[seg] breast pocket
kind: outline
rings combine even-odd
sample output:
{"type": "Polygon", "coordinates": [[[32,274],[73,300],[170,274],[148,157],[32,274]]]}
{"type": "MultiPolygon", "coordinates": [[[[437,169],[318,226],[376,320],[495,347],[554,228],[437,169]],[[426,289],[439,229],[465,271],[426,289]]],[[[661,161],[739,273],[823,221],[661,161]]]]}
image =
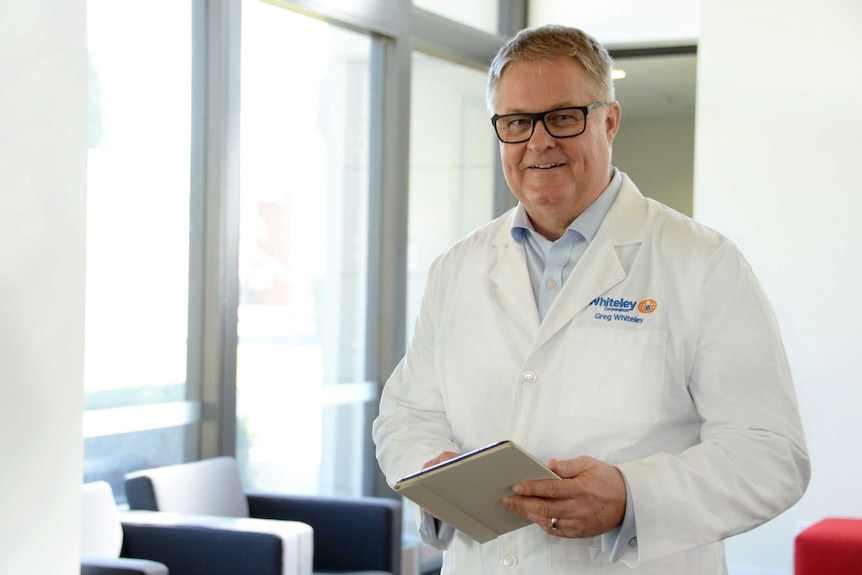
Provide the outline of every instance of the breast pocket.
{"type": "Polygon", "coordinates": [[[665,349],[667,338],[667,332],[603,329],[571,329],[567,335],[567,356],[560,408],[561,415],[576,417],[648,423],[656,422],[659,418],[664,392],[665,349]]]}

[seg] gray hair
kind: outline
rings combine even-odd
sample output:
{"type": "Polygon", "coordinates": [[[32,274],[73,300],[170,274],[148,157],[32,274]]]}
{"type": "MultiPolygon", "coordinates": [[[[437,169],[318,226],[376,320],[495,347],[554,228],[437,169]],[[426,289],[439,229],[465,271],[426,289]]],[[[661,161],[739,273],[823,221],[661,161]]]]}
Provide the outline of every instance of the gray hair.
{"type": "Polygon", "coordinates": [[[502,46],[490,65],[487,88],[486,101],[489,110],[492,114],[496,112],[496,98],[502,74],[509,64],[517,62],[535,62],[551,60],[559,58],[571,58],[581,63],[586,71],[590,83],[595,91],[597,99],[611,101],[615,99],[612,75],[613,61],[606,49],[593,37],[578,29],[557,25],[545,25],[539,27],[524,29],[502,46]]]}

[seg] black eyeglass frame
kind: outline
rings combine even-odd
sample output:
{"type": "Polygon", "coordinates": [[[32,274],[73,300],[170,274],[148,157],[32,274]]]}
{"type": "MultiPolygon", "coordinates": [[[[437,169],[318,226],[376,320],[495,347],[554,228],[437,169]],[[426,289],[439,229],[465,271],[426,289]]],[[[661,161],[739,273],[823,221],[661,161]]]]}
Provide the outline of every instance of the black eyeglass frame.
{"type": "Polygon", "coordinates": [[[549,135],[557,139],[561,139],[577,137],[585,132],[587,123],[588,113],[610,102],[607,100],[599,100],[587,106],[568,106],[535,113],[516,113],[500,115],[496,114],[491,117],[491,121],[494,131],[498,138],[502,143],[513,144],[523,143],[529,141],[534,133],[537,122],[541,121],[549,135]],[[545,121],[546,115],[564,110],[578,110],[584,113],[584,118],[583,129],[576,134],[562,136],[558,136],[553,133],[545,121]],[[497,121],[504,118],[517,116],[531,118],[531,129],[529,135],[525,138],[520,140],[510,141],[504,140],[501,136],[497,127],[497,121]]]}

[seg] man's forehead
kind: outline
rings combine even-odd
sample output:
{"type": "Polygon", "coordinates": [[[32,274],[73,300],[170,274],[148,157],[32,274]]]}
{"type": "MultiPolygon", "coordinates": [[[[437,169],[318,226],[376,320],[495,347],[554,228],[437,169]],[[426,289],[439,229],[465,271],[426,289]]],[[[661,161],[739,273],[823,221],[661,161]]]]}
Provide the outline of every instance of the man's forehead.
{"type": "Polygon", "coordinates": [[[536,106],[541,102],[545,109],[574,105],[583,105],[593,91],[582,65],[574,59],[565,59],[513,62],[502,71],[496,97],[498,107],[519,108],[510,111],[525,111],[536,106]]]}
{"type": "Polygon", "coordinates": [[[501,80],[506,77],[507,73],[513,70],[522,71],[529,71],[540,76],[546,70],[570,69],[573,71],[579,71],[586,77],[586,68],[577,58],[560,56],[551,58],[535,58],[520,60],[514,60],[510,62],[502,69],[501,76],[501,80]]]}

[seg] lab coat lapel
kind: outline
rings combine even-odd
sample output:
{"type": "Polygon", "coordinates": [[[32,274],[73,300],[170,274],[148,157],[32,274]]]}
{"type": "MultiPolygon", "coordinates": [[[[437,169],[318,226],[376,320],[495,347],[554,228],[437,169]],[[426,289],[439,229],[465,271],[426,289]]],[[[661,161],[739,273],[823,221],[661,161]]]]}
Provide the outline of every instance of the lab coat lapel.
{"type": "Polygon", "coordinates": [[[496,287],[501,305],[506,309],[507,313],[521,323],[530,333],[536,333],[539,328],[539,317],[526,263],[526,257],[522,246],[515,242],[511,235],[511,216],[507,224],[500,226],[493,240],[492,260],[489,271],[489,277],[496,287]]]}
{"type": "Polygon", "coordinates": [[[626,272],[616,251],[616,247],[642,242],[646,211],[644,199],[629,178],[624,175],[623,184],[615,201],[593,240],[570,275],[541,325],[535,345],[535,349],[544,344],[567,324],[592,301],[625,279],[626,272]]]}

